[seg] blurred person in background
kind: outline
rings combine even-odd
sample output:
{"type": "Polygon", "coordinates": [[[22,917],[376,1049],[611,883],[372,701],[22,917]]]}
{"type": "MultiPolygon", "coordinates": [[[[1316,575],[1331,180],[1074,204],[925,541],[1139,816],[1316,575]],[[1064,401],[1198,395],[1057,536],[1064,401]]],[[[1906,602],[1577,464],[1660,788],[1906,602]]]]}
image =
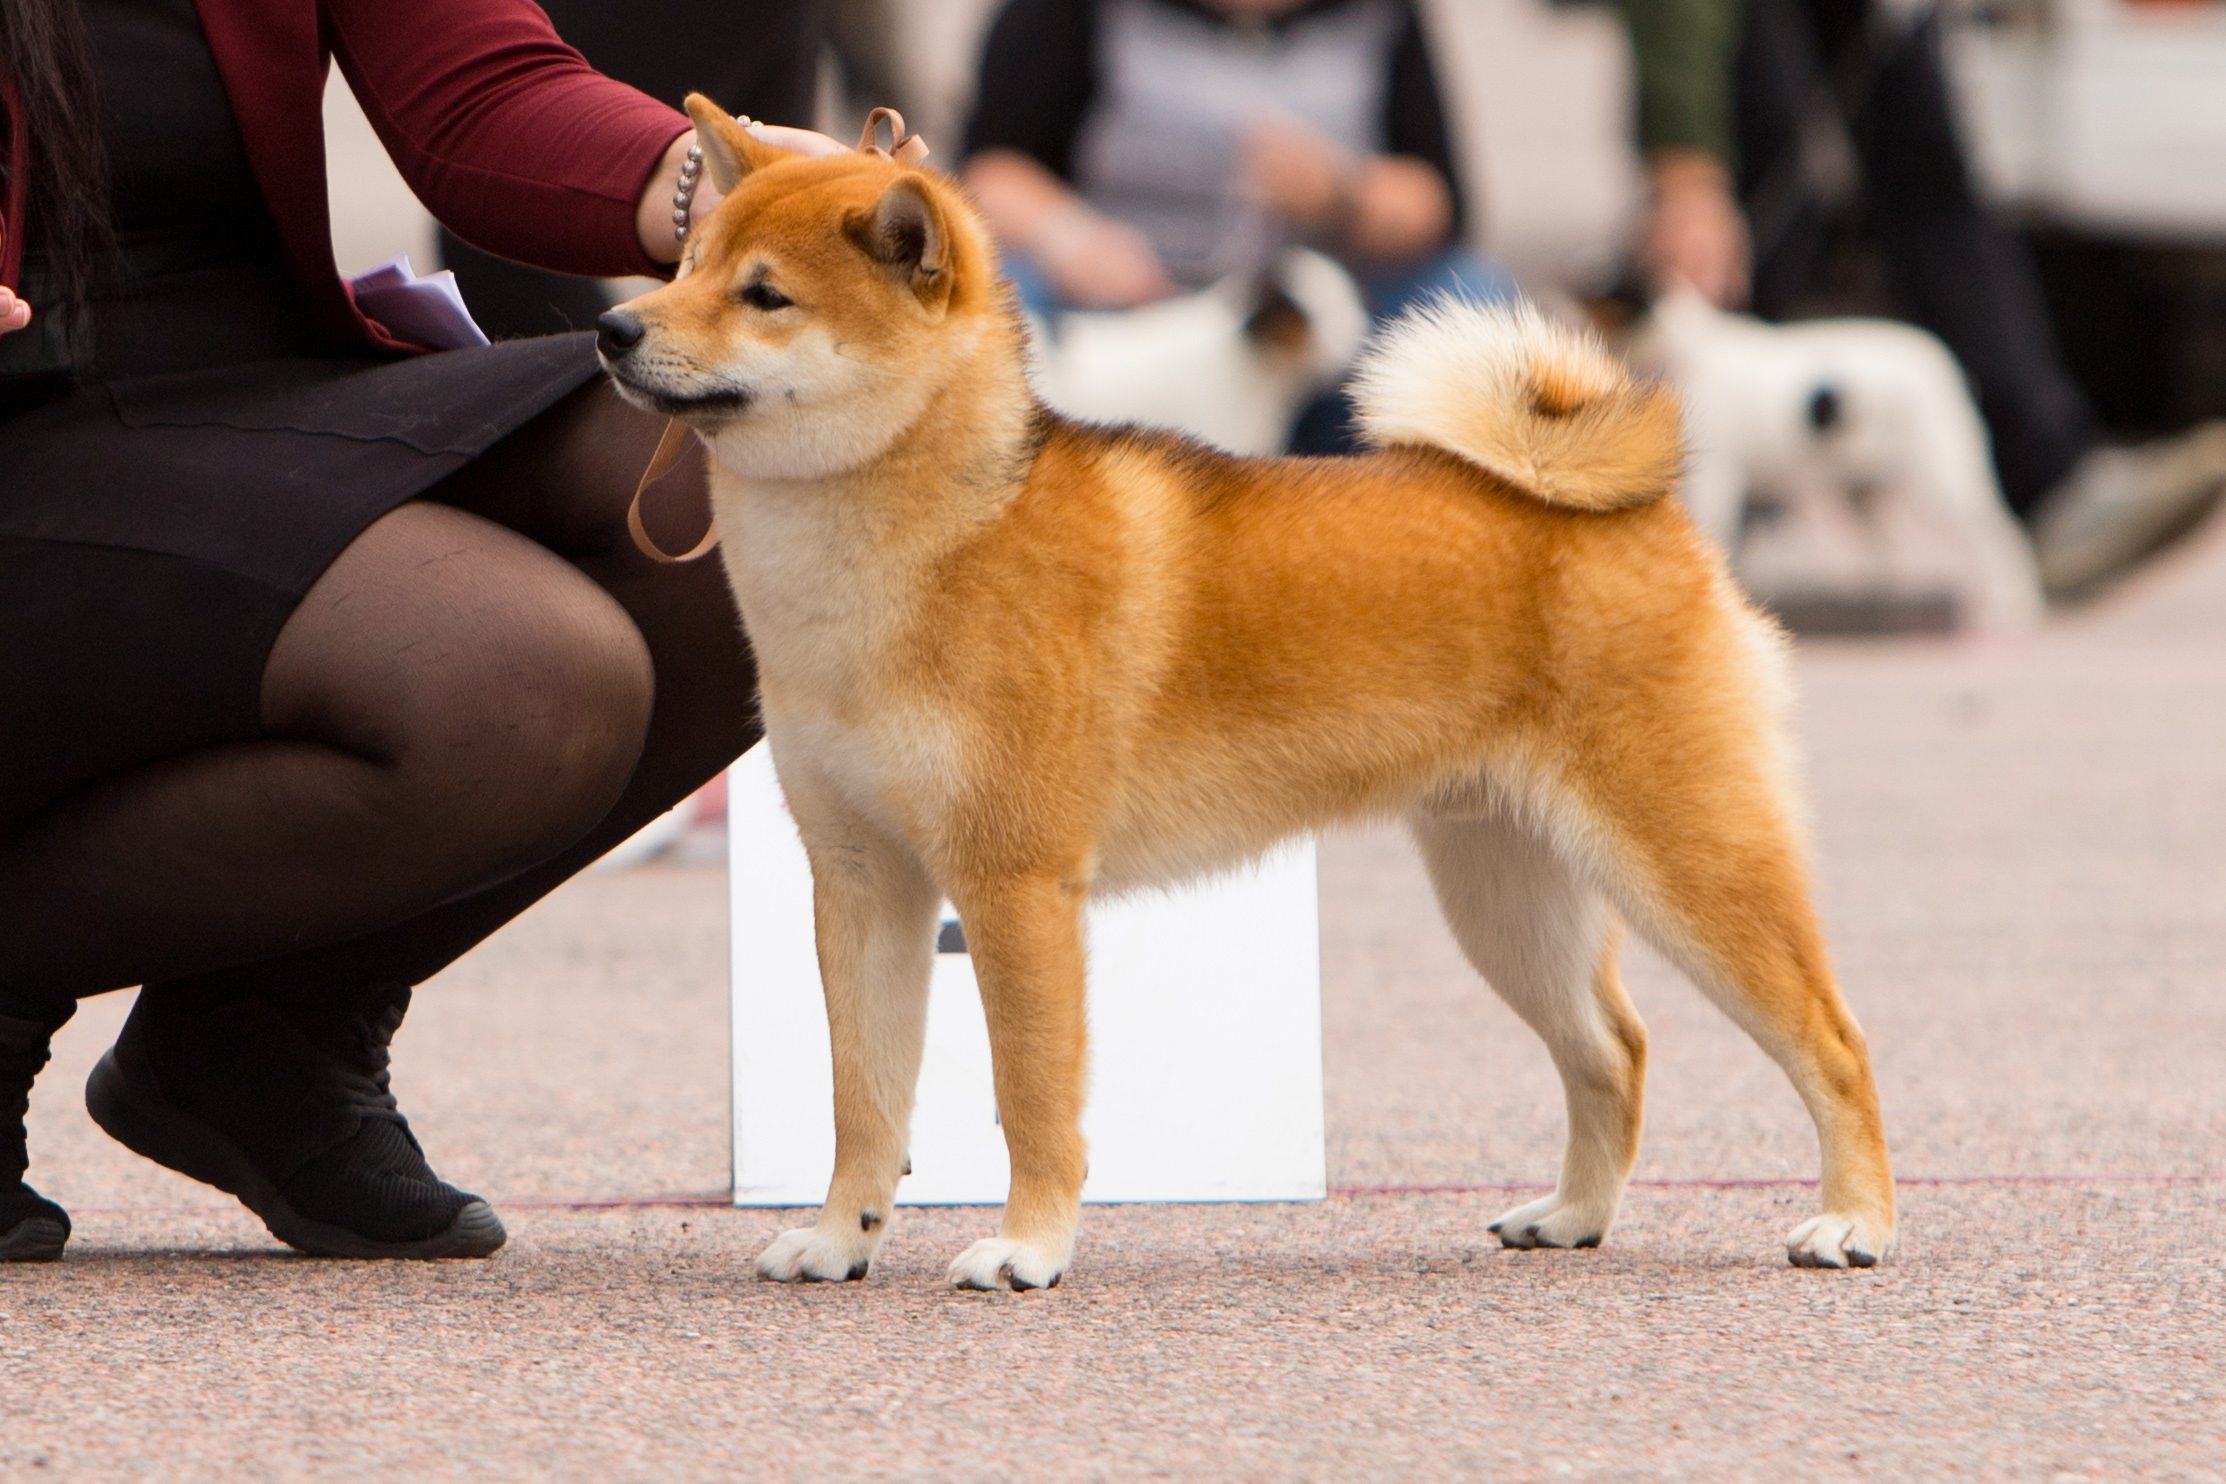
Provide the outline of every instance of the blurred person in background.
{"type": "MultiPolygon", "coordinates": [[[[86,995],[145,986],[86,1091],[96,1121],[140,1154],[240,1196],[282,1239],[309,1252],[366,1257],[484,1256],[505,1234],[491,1209],[435,1175],[388,1087],[389,1047],[417,985],[706,781],[757,739],[754,664],[717,564],[658,566],[632,547],[623,515],[662,426],[609,392],[586,334],[426,355],[361,314],[333,264],[319,114],[327,67],[336,60],[410,185],[440,219],[486,251],[567,274],[663,273],[717,194],[707,179],[682,187],[693,132],[683,114],[591,70],[528,0],[4,0],[0,14],[0,917],[0,1260],[58,1258],[68,1215],[27,1186],[24,1109],[52,1036],[86,995]]],[[[777,128],[763,136],[814,153],[840,145],[777,128]]]]}
{"type": "MultiPolygon", "coordinates": [[[[690,92],[703,92],[730,112],[775,124],[808,127],[813,120],[816,77],[825,30],[822,0],[543,0],[542,7],[559,36],[599,71],[677,109],[690,92]]],[[[552,273],[480,251],[444,225],[437,229],[441,265],[452,270],[474,318],[490,337],[497,340],[590,329],[611,300],[600,280],[552,273]]]]}
{"type": "Polygon", "coordinates": [[[1622,0],[1640,60],[1642,129],[1653,130],[1653,199],[1644,239],[1644,260],[1658,284],[1687,283],[1726,309],[1749,304],[1764,319],[1785,320],[1836,310],[1833,281],[1852,238],[1874,246],[1895,311],[1943,339],[1962,363],[1989,429],[1998,479],[2011,509],[2029,525],[2050,596],[2071,600],[2099,589],[2197,524],[2226,492],[2226,427],[2215,423],[2137,450],[2103,446],[2088,400],[2062,363],[2032,265],[2019,241],[1978,197],[1952,111],[1936,10],[1929,0],[1622,0]]]}
{"type": "MultiPolygon", "coordinates": [[[[1319,248],[1347,264],[1378,319],[1439,291],[1495,299],[1513,291],[1506,277],[1460,244],[1464,210],[1435,71],[1411,0],[1008,0],[987,34],[964,152],[964,179],[1007,250],[1007,264],[1032,309],[1128,309],[1233,276],[1262,273],[1292,241],[1319,248]]],[[[1349,409],[1335,394],[1303,415],[1292,447],[1315,453],[1351,446],[1349,409]]]]}

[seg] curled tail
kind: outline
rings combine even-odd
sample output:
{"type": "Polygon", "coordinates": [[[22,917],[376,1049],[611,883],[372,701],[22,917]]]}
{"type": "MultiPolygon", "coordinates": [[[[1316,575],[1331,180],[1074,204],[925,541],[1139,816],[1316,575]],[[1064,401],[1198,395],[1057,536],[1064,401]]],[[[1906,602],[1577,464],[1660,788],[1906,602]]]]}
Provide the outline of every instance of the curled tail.
{"type": "Polygon", "coordinates": [[[1443,298],[1399,318],[1379,335],[1357,370],[1352,391],[1362,429],[1376,445],[1422,444],[1445,449],[1542,502],[1589,511],[1610,511],[1646,504],[1673,490],[1683,461],[1679,402],[1669,389],[1639,383],[1596,340],[1549,321],[1531,305],[1485,306],[1443,298]]]}

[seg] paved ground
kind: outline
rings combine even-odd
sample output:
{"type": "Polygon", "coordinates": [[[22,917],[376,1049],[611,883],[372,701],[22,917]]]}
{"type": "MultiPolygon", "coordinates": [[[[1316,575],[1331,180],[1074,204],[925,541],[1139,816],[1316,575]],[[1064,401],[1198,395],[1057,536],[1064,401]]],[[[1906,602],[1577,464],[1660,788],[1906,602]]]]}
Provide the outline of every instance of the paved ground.
{"type": "Polygon", "coordinates": [[[1802,655],[1824,901],[1849,993],[1871,1034],[1904,1187],[1904,1252],[1867,1275],[1792,1272],[1777,1239],[1811,1203],[1815,1146],[1793,1096],[1765,1060],[1653,959],[1636,955],[1631,978],[1655,1036],[1648,1144],[1622,1226],[1598,1253],[1502,1254],[1483,1229],[1519,1186],[1551,1178],[1560,1097],[1540,1048],[1461,967],[1397,841],[1370,835],[1332,842],[1323,880],[1332,1179],[1347,1192],[1317,1206],[1093,1210],[1076,1274],[1059,1291],[1013,1299],[944,1292],[941,1264],[989,1222],[983,1211],[908,1212],[869,1283],[803,1292],[755,1283],[747,1259],[786,1218],[703,1203],[592,1205],[717,1192],[726,1167],[721,877],[701,868],[658,867],[580,881],[424,992],[400,1044],[400,1090],[444,1171],[502,1201],[513,1244],[486,1264],[365,1265],[287,1257],[242,1213],[110,1146],[84,1119],[78,1086],[125,1007],[94,1004],[69,1029],[32,1113],[37,1180],[80,1215],[65,1264],[0,1272],[0,1476],[996,1479],[1810,1476],[1905,1478],[2226,1478],[2226,527],[2133,590],[2025,645],[1814,645],[1802,655]]]}

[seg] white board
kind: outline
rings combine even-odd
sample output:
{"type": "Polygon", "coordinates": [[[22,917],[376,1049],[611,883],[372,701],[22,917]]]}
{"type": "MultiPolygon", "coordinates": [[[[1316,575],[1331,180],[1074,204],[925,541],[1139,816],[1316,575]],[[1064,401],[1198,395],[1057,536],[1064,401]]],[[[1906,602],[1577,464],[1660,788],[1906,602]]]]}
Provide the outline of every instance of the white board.
{"type": "MultiPolygon", "coordinates": [[[[1086,1202],[1182,1202],[1321,1199],[1327,1192],[1322,1080],[1318,901],[1314,846],[1309,842],[1281,850],[1254,870],[1181,891],[1095,905],[1089,910],[1091,1085],[1084,1125],[1091,1160],[1086,1202]]],[[[834,1155],[831,1058],[815,953],[808,862],[777,787],[768,748],[760,746],[734,765],[729,782],[735,1204],[746,1206],[814,1206],[824,1198],[834,1155]]],[[[1001,1204],[1008,1188],[1007,1156],[995,1103],[986,1030],[970,959],[962,952],[939,952],[934,966],[923,1068],[911,1136],[913,1174],[899,1185],[899,1204],[1001,1204]]]]}

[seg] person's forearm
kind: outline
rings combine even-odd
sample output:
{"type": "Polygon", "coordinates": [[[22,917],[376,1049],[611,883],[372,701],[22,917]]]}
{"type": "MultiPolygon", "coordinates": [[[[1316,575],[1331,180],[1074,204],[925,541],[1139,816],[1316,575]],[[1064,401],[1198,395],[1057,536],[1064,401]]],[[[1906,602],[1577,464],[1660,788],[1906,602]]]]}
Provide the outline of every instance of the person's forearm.
{"type": "Polygon", "coordinates": [[[996,236],[1027,253],[1042,248],[1044,236],[1054,234],[1060,222],[1089,209],[1079,195],[1039,162],[1013,149],[992,149],[973,156],[964,167],[963,180],[996,236]]]}
{"type": "Polygon", "coordinates": [[[1345,234],[1347,247],[1356,258],[1377,263],[1402,263],[1422,257],[1443,245],[1452,227],[1451,191],[1436,169],[1420,158],[1378,155],[1364,161],[1354,182],[1351,220],[1345,234]]]}
{"type": "Polygon", "coordinates": [[[1149,240],[1134,227],[1100,213],[1037,160],[1013,150],[983,151],[969,160],[963,178],[993,230],[1003,243],[1036,262],[1066,304],[1081,308],[1122,309],[1154,301],[1174,290],[1149,240]]]}
{"type": "Polygon", "coordinates": [[[1730,174],[1720,160],[1705,151],[1661,148],[1649,156],[1650,201],[1642,248],[1647,267],[1659,290],[1690,288],[1721,308],[1735,308],[1745,302],[1749,289],[1751,247],[1730,174]]]}
{"type": "Polygon", "coordinates": [[[596,73],[554,34],[544,13],[528,0],[320,0],[315,9],[339,67],[401,174],[436,217],[474,246],[507,258],[566,273],[604,275],[647,271],[634,219],[645,178],[687,121],[666,105],[596,73]]]}
{"type": "MultiPolygon", "coordinates": [[[[686,154],[697,138],[692,128],[675,139],[664,152],[644,188],[636,209],[636,233],[645,255],[659,265],[671,265],[679,260],[681,244],[674,219],[675,202],[686,154]]],[[[698,176],[698,191],[708,190],[708,183],[698,176]]]]}

